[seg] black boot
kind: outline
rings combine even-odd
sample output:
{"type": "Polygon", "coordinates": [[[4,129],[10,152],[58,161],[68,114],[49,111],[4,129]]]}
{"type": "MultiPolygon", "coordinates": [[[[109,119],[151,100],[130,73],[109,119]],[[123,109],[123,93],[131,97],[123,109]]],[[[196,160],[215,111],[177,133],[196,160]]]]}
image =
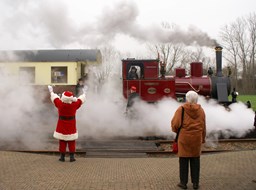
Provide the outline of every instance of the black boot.
{"type": "Polygon", "coordinates": [[[65,162],[65,154],[63,153],[61,153],[59,160],[59,161],[64,162],[65,162]]]}
{"type": "Polygon", "coordinates": [[[180,184],[176,185],[182,189],[187,189],[187,185],[186,184],[178,183],[180,184]]]}
{"type": "Polygon", "coordinates": [[[73,162],[77,160],[74,158],[74,153],[70,153],[70,162],[73,162]]]}
{"type": "Polygon", "coordinates": [[[193,189],[198,189],[199,187],[198,183],[194,183],[193,185],[193,189]]]}

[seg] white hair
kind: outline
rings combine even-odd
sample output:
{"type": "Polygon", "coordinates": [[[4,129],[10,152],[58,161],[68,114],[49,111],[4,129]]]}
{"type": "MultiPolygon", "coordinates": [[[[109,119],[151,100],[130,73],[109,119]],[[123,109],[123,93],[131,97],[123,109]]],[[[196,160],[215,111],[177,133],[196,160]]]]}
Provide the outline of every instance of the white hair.
{"type": "Polygon", "coordinates": [[[186,94],[186,101],[190,103],[197,103],[198,99],[198,94],[194,91],[188,91],[186,94]]]}

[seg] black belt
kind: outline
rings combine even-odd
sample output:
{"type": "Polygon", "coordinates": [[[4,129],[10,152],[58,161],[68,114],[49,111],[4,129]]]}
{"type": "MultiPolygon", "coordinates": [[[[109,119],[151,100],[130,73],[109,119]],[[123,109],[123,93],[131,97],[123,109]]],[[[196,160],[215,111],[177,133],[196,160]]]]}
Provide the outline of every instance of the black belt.
{"type": "Polygon", "coordinates": [[[74,120],[75,118],[75,116],[59,116],[59,120],[74,120]]]}

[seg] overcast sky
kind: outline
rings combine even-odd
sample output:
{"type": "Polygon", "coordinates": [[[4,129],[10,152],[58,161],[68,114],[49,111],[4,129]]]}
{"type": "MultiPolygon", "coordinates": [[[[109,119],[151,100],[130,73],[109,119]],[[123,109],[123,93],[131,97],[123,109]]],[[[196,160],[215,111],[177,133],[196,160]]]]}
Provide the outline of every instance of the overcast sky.
{"type": "Polygon", "coordinates": [[[59,49],[84,48],[96,48],[108,44],[114,45],[118,49],[124,52],[138,52],[148,42],[162,42],[187,40],[188,44],[195,39],[204,39],[200,45],[212,45],[211,41],[217,39],[219,44],[218,35],[221,27],[234,21],[239,17],[247,16],[251,13],[256,12],[256,0],[214,0],[216,1],[205,0],[133,0],[126,1],[122,0],[17,0],[0,0],[0,6],[1,15],[0,20],[1,41],[0,49],[4,50],[9,49],[44,49],[55,48],[59,49]],[[177,29],[171,34],[166,32],[160,25],[164,22],[175,24],[177,29]]]}

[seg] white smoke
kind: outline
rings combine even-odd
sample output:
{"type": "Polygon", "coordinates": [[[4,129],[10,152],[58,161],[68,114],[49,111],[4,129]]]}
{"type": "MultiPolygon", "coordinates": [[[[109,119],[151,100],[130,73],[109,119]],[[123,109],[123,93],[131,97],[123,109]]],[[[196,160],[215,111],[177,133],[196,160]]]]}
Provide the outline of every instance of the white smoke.
{"type": "Polygon", "coordinates": [[[232,136],[235,137],[243,137],[249,132],[254,129],[253,123],[254,121],[254,112],[252,109],[248,109],[246,105],[244,103],[240,102],[233,104],[230,105],[228,109],[220,105],[215,101],[212,100],[208,101],[208,102],[201,98],[200,100],[203,107],[206,113],[207,128],[208,134],[218,134],[217,137],[221,134],[224,138],[228,138],[232,136]]]}
{"type": "MultiPolygon", "coordinates": [[[[126,101],[120,96],[122,92],[122,88],[111,88],[109,94],[103,89],[104,93],[96,95],[92,93],[88,93],[87,100],[84,106],[79,113],[78,124],[79,131],[81,136],[86,136],[99,138],[103,137],[126,136],[163,136],[172,139],[175,135],[171,130],[171,120],[177,108],[183,104],[171,99],[164,99],[155,104],[149,104],[145,102],[139,102],[135,105],[137,112],[137,116],[138,120],[130,121],[125,117],[124,113],[126,105],[126,101]]],[[[253,129],[254,113],[252,109],[248,109],[244,103],[231,104],[229,111],[214,100],[206,101],[204,97],[200,97],[199,102],[203,108],[206,114],[207,136],[211,138],[215,137],[215,140],[219,138],[221,133],[224,138],[237,137],[242,137],[253,129]]]]}
{"type": "MultiPolygon", "coordinates": [[[[132,121],[126,118],[124,113],[126,108],[127,101],[122,97],[122,81],[118,78],[111,78],[102,88],[100,92],[95,93],[94,88],[90,87],[88,92],[86,101],[77,112],[77,126],[79,133],[79,140],[90,138],[108,138],[124,136],[130,137],[163,136],[173,140],[175,134],[171,130],[170,123],[176,109],[182,104],[172,99],[164,99],[155,104],[149,104],[145,102],[139,102],[135,105],[138,112],[138,120],[132,121]]],[[[57,110],[50,101],[50,97],[46,85],[44,90],[35,90],[35,86],[21,84],[17,77],[13,77],[2,73],[0,77],[1,82],[0,91],[1,98],[0,107],[1,112],[0,117],[1,122],[0,129],[1,130],[0,139],[1,145],[16,149],[20,147],[37,150],[50,148],[48,142],[53,139],[52,134],[55,129],[58,117],[57,110]]],[[[199,102],[205,111],[206,115],[207,134],[208,138],[218,138],[220,133],[226,138],[232,136],[241,137],[253,129],[254,112],[246,107],[243,103],[232,104],[229,111],[222,106],[218,104],[213,100],[207,101],[201,96],[199,102]]]]}
{"type": "Polygon", "coordinates": [[[12,149],[19,149],[19,147],[26,147],[34,149],[41,149],[45,148],[48,136],[54,128],[52,124],[53,120],[53,110],[49,109],[46,104],[42,103],[45,97],[45,92],[40,89],[37,89],[30,85],[23,84],[26,79],[23,77],[22,79],[17,76],[13,76],[2,71],[0,75],[0,79],[1,83],[0,88],[0,97],[1,95],[0,108],[1,112],[0,117],[1,122],[0,127],[1,132],[0,137],[0,141],[2,146],[8,147],[12,149]]]}

